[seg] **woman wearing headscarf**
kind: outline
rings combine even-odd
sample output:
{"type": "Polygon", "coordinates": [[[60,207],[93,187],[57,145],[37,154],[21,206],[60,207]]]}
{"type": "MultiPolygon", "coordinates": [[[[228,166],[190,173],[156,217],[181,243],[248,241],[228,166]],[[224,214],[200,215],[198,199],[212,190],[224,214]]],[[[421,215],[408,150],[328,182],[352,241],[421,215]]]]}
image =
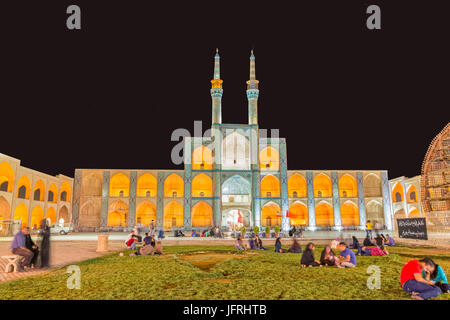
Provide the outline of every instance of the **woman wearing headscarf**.
{"type": "Polygon", "coordinates": [[[276,238],[275,247],[275,252],[280,253],[284,253],[288,250],[282,248],[282,245],[280,237],[278,237],[276,238]]]}
{"type": "Polygon", "coordinates": [[[316,260],[315,261],[313,250],[314,252],[314,244],[311,242],[307,244],[304,252],[301,259],[301,264],[303,267],[307,267],[320,266],[320,261],[316,260]]]}
{"type": "Polygon", "coordinates": [[[45,218],[41,221],[41,225],[39,231],[39,244],[40,252],[37,265],[38,264],[39,268],[48,268],[50,265],[50,229],[45,218]]]}
{"type": "Polygon", "coordinates": [[[288,250],[289,253],[302,253],[302,250],[300,245],[296,238],[295,239],[294,237],[293,242],[291,246],[288,250]]]}
{"type": "Polygon", "coordinates": [[[331,248],[332,247],[328,245],[322,250],[320,261],[321,265],[329,266],[333,266],[336,265],[337,256],[335,254],[331,248]]]}

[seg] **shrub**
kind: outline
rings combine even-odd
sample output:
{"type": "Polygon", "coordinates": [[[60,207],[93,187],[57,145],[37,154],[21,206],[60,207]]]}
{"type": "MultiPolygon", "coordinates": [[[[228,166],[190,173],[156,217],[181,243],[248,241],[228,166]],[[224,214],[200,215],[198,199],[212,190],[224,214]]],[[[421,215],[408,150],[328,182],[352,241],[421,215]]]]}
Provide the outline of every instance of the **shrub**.
{"type": "Polygon", "coordinates": [[[275,233],[279,233],[280,232],[280,228],[277,224],[274,228],[275,233]]]}
{"type": "Polygon", "coordinates": [[[244,237],[245,237],[246,229],[244,226],[243,227],[242,226],[240,230],[241,232],[241,236],[244,237]]]}
{"type": "Polygon", "coordinates": [[[253,231],[257,236],[259,232],[259,227],[257,226],[256,225],[253,229],[253,231]]]}
{"type": "Polygon", "coordinates": [[[268,226],[266,226],[265,231],[266,234],[269,234],[270,232],[270,227],[268,226]]]}

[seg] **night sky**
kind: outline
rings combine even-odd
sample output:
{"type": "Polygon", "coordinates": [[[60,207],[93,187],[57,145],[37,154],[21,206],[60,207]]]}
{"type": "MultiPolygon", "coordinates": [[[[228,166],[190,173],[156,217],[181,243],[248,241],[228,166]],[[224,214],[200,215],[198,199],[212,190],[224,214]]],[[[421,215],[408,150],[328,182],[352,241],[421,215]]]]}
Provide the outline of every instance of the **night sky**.
{"type": "Polygon", "coordinates": [[[409,1],[318,1],[272,2],[268,5],[253,1],[232,6],[223,1],[184,1],[179,3],[155,1],[73,1],[18,1],[1,4],[0,32],[2,68],[0,152],[21,159],[24,166],[54,175],[61,173],[72,177],[76,168],[184,169],[171,163],[170,154],[175,142],[170,141],[172,130],[184,127],[193,133],[194,120],[202,120],[204,130],[211,126],[210,82],[212,78],[215,47],[220,49],[223,85],[222,116],[223,123],[247,123],[246,81],[249,77],[249,54],[253,47],[256,58],[256,77],[260,81],[259,128],[280,129],[280,136],[287,139],[288,169],[388,169],[390,178],[417,175],[429,144],[449,120],[449,96],[450,58],[448,11],[443,8],[444,1],[420,1],[414,4],[409,1]],[[82,30],[75,31],[66,29],[66,7],[71,4],[80,5],[82,13],[82,30]],[[381,8],[382,30],[371,31],[366,28],[366,7],[377,3],[381,8]]]}

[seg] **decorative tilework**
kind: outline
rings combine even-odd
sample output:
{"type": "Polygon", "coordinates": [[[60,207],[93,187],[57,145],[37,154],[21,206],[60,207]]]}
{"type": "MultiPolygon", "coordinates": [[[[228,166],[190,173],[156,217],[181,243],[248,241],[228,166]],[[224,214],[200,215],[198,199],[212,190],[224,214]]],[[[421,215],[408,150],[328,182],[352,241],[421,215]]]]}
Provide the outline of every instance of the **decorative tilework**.
{"type": "Polygon", "coordinates": [[[315,213],[314,196],[313,181],[312,172],[307,172],[307,186],[308,204],[309,224],[309,228],[314,228],[315,226],[315,213]]]}
{"type": "Polygon", "coordinates": [[[135,171],[131,171],[130,176],[130,183],[129,204],[129,219],[128,224],[129,228],[134,228],[136,220],[136,201],[137,181],[137,172],[135,171]]]}
{"type": "Polygon", "coordinates": [[[100,227],[107,227],[108,209],[109,190],[110,186],[110,171],[104,171],[103,176],[102,197],[102,205],[101,216],[100,227]]]}
{"type": "Polygon", "coordinates": [[[364,228],[365,228],[366,220],[365,204],[364,193],[363,176],[362,172],[357,172],[357,178],[358,198],[359,213],[360,219],[360,226],[364,228]]]}
{"type": "Polygon", "coordinates": [[[338,180],[338,176],[337,172],[332,172],[332,185],[333,201],[334,221],[335,227],[337,228],[341,227],[341,223],[340,204],[339,189],[338,180]]]}

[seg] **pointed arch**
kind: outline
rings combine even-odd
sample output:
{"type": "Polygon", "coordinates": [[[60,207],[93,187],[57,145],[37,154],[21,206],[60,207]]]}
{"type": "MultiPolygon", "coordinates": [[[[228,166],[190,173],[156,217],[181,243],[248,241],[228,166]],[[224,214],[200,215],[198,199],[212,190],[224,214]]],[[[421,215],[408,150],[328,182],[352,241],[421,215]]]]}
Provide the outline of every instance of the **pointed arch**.
{"type": "Polygon", "coordinates": [[[411,208],[408,214],[408,218],[413,218],[420,217],[420,213],[418,209],[416,208],[411,208]]]}
{"type": "Polygon", "coordinates": [[[177,174],[175,173],[170,174],[165,180],[164,185],[164,196],[170,198],[174,197],[181,198],[179,197],[184,197],[184,182],[182,178],[177,174]]]}
{"type": "Polygon", "coordinates": [[[28,225],[28,221],[29,213],[27,206],[23,203],[20,203],[16,208],[14,212],[14,220],[21,220],[21,224],[22,226],[26,226],[28,225]]]}
{"type": "Polygon", "coordinates": [[[0,222],[3,220],[9,220],[10,218],[11,212],[11,208],[9,202],[2,196],[0,196],[0,222]]]}
{"type": "Polygon", "coordinates": [[[150,225],[151,221],[156,221],[156,206],[151,202],[147,200],[145,200],[137,207],[136,222],[136,224],[140,224],[146,226],[150,225]]]}
{"type": "Polygon", "coordinates": [[[259,155],[260,163],[260,170],[279,170],[279,155],[278,151],[274,148],[270,146],[267,147],[260,151],[259,155]]]}
{"type": "Polygon", "coordinates": [[[290,225],[299,226],[307,226],[308,224],[308,211],[306,205],[300,202],[295,202],[290,206],[289,211],[290,225]]]}
{"type": "Polygon", "coordinates": [[[341,225],[344,226],[358,226],[360,225],[360,221],[359,212],[357,205],[351,201],[345,201],[341,206],[340,212],[341,216],[341,225]]]}
{"type": "Polygon", "coordinates": [[[418,202],[417,195],[418,197],[416,187],[413,185],[411,185],[407,190],[407,202],[410,203],[416,203],[418,202]]]}
{"type": "Polygon", "coordinates": [[[85,177],[82,178],[82,194],[84,195],[97,196],[101,196],[102,194],[102,178],[96,173],[91,173],[85,177]]]}
{"type": "Polygon", "coordinates": [[[69,211],[67,207],[64,205],[60,208],[58,218],[58,222],[62,219],[63,219],[63,223],[69,223],[71,222],[70,217],[69,211]]]}
{"type": "Polygon", "coordinates": [[[281,210],[279,205],[273,202],[269,202],[263,206],[262,211],[262,226],[277,226],[275,225],[281,226],[281,210]]]}
{"type": "Polygon", "coordinates": [[[52,225],[56,223],[56,212],[54,208],[52,207],[50,207],[47,211],[46,215],[46,219],[48,220],[50,225],[52,225]]]}
{"type": "Polygon", "coordinates": [[[30,179],[25,175],[19,179],[17,186],[17,198],[26,199],[30,199],[31,186],[30,179]]]}
{"type": "Polygon", "coordinates": [[[306,197],[307,195],[307,186],[305,178],[301,175],[297,173],[296,173],[290,177],[288,181],[288,189],[289,197],[306,197]]]}
{"type": "Polygon", "coordinates": [[[394,186],[392,190],[392,200],[395,204],[395,202],[400,202],[404,201],[404,192],[403,188],[401,184],[397,182],[394,186]]]}
{"type": "Polygon", "coordinates": [[[358,195],[357,187],[357,183],[354,177],[348,174],[344,174],[339,180],[339,191],[340,197],[357,197],[358,195]]]}
{"type": "Polygon", "coordinates": [[[15,179],[14,171],[10,165],[7,161],[4,161],[0,163],[0,191],[8,192],[12,192],[14,184],[14,177],[15,179]]]}
{"type": "Polygon", "coordinates": [[[250,182],[243,178],[244,177],[238,175],[234,175],[226,180],[222,185],[222,194],[225,195],[246,195],[250,194],[251,189],[250,184],[250,182]]]}
{"type": "Polygon", "coordinates": [[[248,138],[242,134],[235,131],[226,136],[223,141],[222,146],[222,169],[227,170],[250,170],[250,147],[248,138]]]}
{"type": "Polygon", "coordinates": [[[111,203],[108,215],[107,226],[110,227],[123,227],[127,226],[128,210],[128,205],[124,202],[120,200],[117,200],[112,203],[111,203]]]}
{"type": "Polygon", "coordinates": [[[320,174],[316,176],[313,183],[314,189],[314,193],[315,197],[331,197],[332,195],[332,183],[330,177],[322,173],[320,173],[320,174]]]}
{"type": "Polygon", "coordinates": [[[208,148],[204,146],[197,146],[199,147],[195,148],[192,154],[192,169],[195,170],[212,170],[213,166],[213,160],[212,151],[208,148]]]}
{"type": "Polygon", "coordinates": [[[41,225],[41,223],[44,218],[44,212],[41,206],[39,205],[38,205],[33,208],[31,216],[30,228],[35,229],[39,229],[41,225]]]}
{"type": "Polygon", "coordinates": [[[165,230],[169,230],[173,227],[182,227],[184,223],[183,221],[184,217],[183,212],[184,212],[183,207],[181,204],[174,200],[171,200],[164,208],[164,220],[163,224],[165,230]]]}
{"type": "Polygon", "coordinates": [[[71,187],[69,183],[70,182],[64,181],[61,185],[61,191],[60,200],[63,201],[70,202],[71,196],[71,187]]]}
{"type": "Polygon", "coordinates": [[[153,175],[149,173],[144,173],[146,174],[141,175],[138,180],[137,183],[137,196],[140,197],[156,197],[157,193],[157,180],[153,175]]]}
{"type": "Polygon", "coordinates": [[[192,207],[192,227],[208,227],[213,225],[213,211],[211,206],[207,203],[203,201],[201,201],[192,207]]]}
{"type": "Polygon", "coordinates": [[[384,219],[384,211],[383,206],[381,202],[376,200],[372,200],[367,203],[366,208],[366,220],[368,221],[370,220],[373,224],[378,223],[383,226],[385,222],[384,219]]]}
{"type": "Polygon", "coordinates": [[[364,187],[364,194],[366,198],[369,197],[380,197],[382,196],[381,185],[381,180],[378,175],[377,175],[373,173],[369,173],[364,179],[363,185],[364,187]]]}
{"type": "Polygon", "coordinates": [[[45,191],[45,186],[44,182],[40,179],[35,183],[33,191],[33,200],[38,201],[44,201],[45,191]]]}
{"type": "Polygon", "coordinates": [[[55,184],[51,184],[48,191],[47,201],[51,203],[56,203],[57,201],[58,194],[58,190],[55,184]]]}
{"type": "Polygon", "coordinates": [[[207,175],[203,173],[196,175],[192,181],[192,197],[212,197],[213,195],[213,188],[212,179],[207,175]]]}
{"type": "Polygon", "coordinates": [[[316,205],[315,210],[315,214],[316,226],[323,227],[333,226],[334,224],[334,215],[333,208],[328,202],[322,201],[316,205]]]}
{"type": "Polygon", "coordinates": [[[261,181],[261,197],[280,197],[280,183],[278,179],[275,176],[271,175],[266,175],[261,181]]]}
{"type": "Polygon", "coordinates": [[[116,173],[110,180],[110,197],[128,197],[129,195],[129,189],[130,181],[128,177],[125,174],[121,173],[116,173]]]}

